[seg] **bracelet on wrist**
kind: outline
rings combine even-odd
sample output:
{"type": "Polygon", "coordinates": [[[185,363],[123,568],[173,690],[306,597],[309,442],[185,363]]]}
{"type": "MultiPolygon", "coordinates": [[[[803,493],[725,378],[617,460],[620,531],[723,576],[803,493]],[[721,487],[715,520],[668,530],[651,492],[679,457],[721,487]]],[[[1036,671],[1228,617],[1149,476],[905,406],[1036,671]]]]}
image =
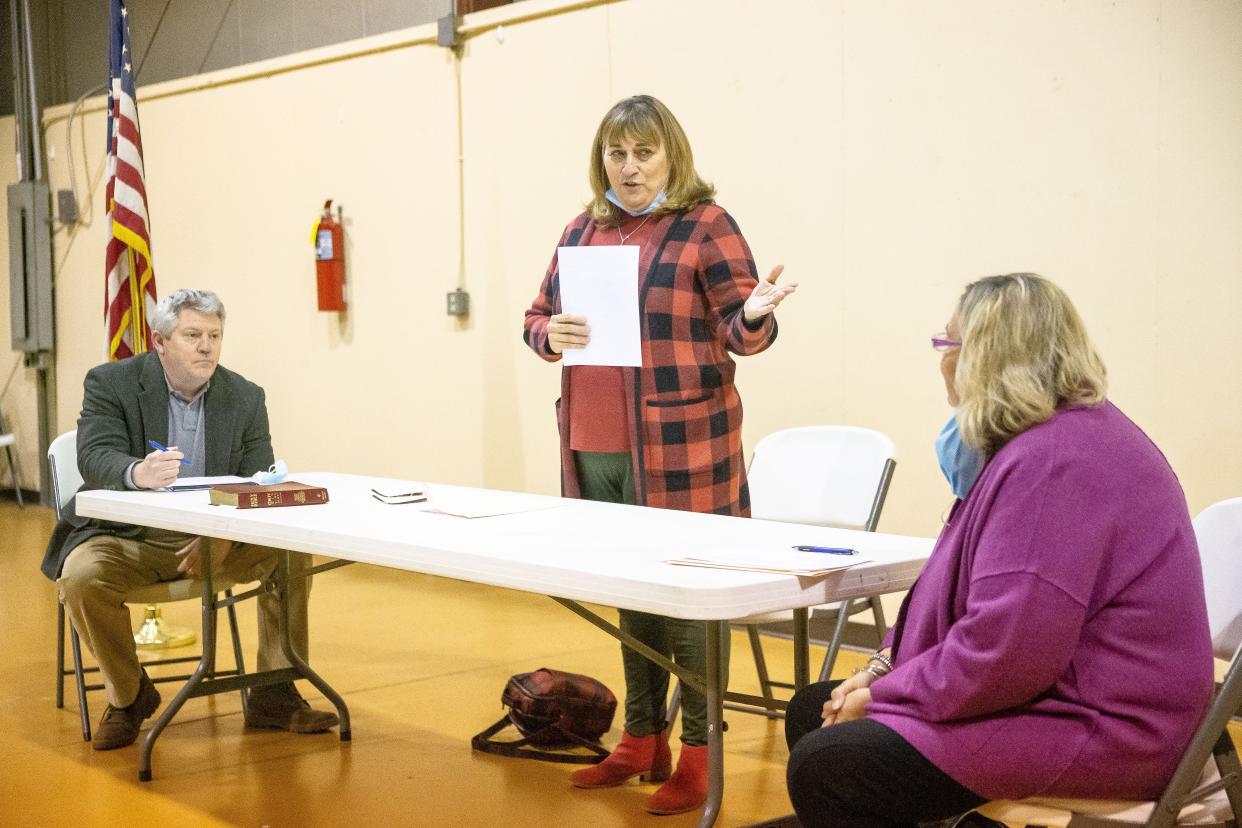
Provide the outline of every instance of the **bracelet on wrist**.
{"type": "Polygon", "coordinates": [[[883,653],[878,651],[871,655],[867,664],[867,669],[875,668],[874,672],[878,669],[877,676],[887,675],[893,671],[894,665],[890,657],[883,653]]]}

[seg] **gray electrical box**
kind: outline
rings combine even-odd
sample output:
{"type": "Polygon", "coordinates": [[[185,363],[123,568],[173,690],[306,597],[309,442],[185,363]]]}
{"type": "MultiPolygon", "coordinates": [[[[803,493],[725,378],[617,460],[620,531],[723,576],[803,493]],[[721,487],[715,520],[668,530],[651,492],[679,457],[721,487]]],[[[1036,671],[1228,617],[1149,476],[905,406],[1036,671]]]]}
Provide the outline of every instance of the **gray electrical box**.
{"type": "Polygon", "coordinates": [[[447,294],[447,311],[448,315],[458,317],[466,317],[469,313],[469,294],[459,287],[447,294]]]}
{"type": "Polygon", "coordinates": [[[456,48],[459,44],[458,31],[459,19],[456,14],[449,14],[438,19],[437,24],[437,45],[441,47],[450,48],[456,48]]]}
{"type": "Polygon", "coordinates": [[[57,215],[60,222],[67,225],[76,224],[79,219],[78,208],[75,191],[62,189],[57,191],[57,202],[58,206],[57,215]]]}
{"type": "Polygon", "coordinates": [[[10,294],[12,350],[31,353],[53,350],[53,302],[50,227],[50,192],[45,182],[17,182],[7,187],[10,261],[10,294]]]}

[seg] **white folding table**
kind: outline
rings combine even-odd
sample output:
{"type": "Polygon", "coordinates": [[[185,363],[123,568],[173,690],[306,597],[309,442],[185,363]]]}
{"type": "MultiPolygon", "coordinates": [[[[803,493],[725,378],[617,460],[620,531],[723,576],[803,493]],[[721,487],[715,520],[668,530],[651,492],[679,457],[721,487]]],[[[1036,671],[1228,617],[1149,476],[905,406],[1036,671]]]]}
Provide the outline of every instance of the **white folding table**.
{"type": "MultiPolygon", "coordinates": [[[[209,505],[207,492],[80,491],[75,509],[82,516],[264,545],[339,559],[313,572],[354,561],[547,595],[676,674],[681,681],[705,694],[708,702],[709,793],[699,826],[713,825],[723,796],[722,706],[725,699],[722,653],[731,620],[777,610],[795,609],[795,684],[800,687],[808,682],[807,607],[906,589],[912,585],[933,546],[928,539],[432,484],[426,503],[387,505],[371,497],[370,490],[407,491],[410,482],[326,472],[293,474],[299,482],[327,487],[330,503],[300,507],[248,509],[209,505]],[[853,547],[870,560],[855,567],[814,578],[667,565],[667,559],[724,549],[781,549],[797,544],[853,547]],[[581,605],[581,601],[707,623],[707,676],[691,673],[621,632],[617,627],[581,605]],[[475,519],[430,512],[427,508],[510,512],[475,519]]],[[[150,730],[140,749],[139,779],[151,779],[151,752],[156,738],[187,698],[305,677],[338,708],[341,741],[351,739],[348,709],[340,695],[293,652],[286,635],[284,646],[293,668],[213,680],[215,609],[230,600],[217,601],[208,573],[204,573],[204,655],[198,669],[150,730]]],[[[764,699],[729,693],[728,698],[764,704],[764,699]]],[[[289,572],[287,554],[279,571],[289,572]]]]}

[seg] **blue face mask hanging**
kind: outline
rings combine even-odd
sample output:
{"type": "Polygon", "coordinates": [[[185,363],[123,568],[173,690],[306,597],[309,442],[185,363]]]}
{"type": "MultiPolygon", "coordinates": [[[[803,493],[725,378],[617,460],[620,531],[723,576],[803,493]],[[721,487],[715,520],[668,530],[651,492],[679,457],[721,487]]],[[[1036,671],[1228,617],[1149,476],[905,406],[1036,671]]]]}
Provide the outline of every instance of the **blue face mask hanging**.
{"type": "Polygon", "coordinates": [[[631,211],[622,204],[616,195],[614,190],[610,188],[605,194],[605,197],[613,204],[631,216],[641,216],[651,213],[663,204],[667,197],[666,192],[662,190],[647,207],[640,211],[631,211]]]}
{"type": "Polygon", "coordinates": [[[955,496],[964,501],[985,465],[985,458],[983,452],[964,443],[959,432],[955,413],[938,434],[935,444],[935,448],[939,465],[955,496]]]}
{"type": "Polygon", "coordinates": [[[288,468],[285,460],[277,460],[267,469],[269,470],[256,472],[250,479],[255,483],[261,485],[266,485],[279,483],[284,481],[288,473],[288,468]]]}

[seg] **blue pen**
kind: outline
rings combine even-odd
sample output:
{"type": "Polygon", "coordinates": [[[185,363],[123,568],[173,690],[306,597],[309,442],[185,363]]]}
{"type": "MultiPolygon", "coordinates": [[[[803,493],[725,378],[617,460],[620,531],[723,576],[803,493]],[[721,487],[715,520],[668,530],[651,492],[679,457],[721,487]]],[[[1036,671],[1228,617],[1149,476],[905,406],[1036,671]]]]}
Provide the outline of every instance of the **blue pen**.
{"type": "MultiPolygon", "coordinates": [[[[156,441],[148,438],[148,442],[151,447],[157,450],[166,452],[170,450],[156,441]]],[[[182,458],[180,462],[184,465],[193,465],[189,459],[182,458]]]]}
{"type": "Polygon", "coordinates": [[[850,548],[830,547],[806,545],[796,545],[791,548],[799,551],[817,553],[822,553],[838,555],[853,555],[857,554],[857,550],[850,548]]]}

